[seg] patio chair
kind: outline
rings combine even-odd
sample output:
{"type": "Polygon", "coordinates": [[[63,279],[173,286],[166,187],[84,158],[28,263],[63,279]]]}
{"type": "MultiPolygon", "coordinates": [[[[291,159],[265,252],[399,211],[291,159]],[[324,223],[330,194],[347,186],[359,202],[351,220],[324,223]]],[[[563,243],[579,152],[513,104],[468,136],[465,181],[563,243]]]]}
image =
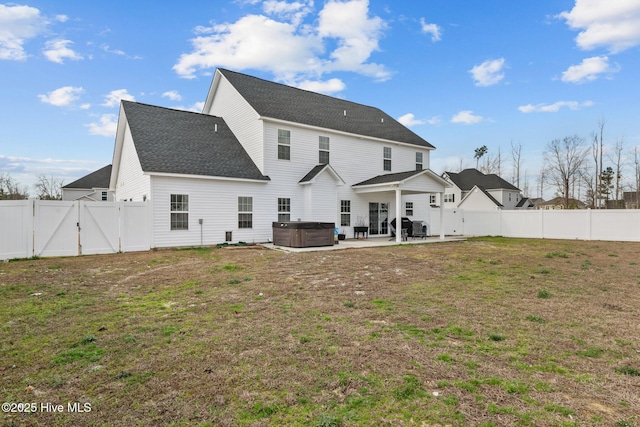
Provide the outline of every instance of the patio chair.
{"type": "Polygon", "coordinates": [[[423,239],[427,237],[428,237],[427,228],[427,224],[422,221],[414,221],[412,227],[412,236],[414,239],[418,237],[422,238],[423,239]]]}

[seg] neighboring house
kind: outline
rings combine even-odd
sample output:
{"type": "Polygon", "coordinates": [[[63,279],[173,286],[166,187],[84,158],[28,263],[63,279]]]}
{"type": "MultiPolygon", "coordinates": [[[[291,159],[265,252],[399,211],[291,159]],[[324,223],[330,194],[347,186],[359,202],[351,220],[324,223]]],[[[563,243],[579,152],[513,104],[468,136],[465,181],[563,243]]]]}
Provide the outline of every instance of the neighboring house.
{"type": "MultiPolygon", "coordinates": [[[[564,209],[564,198],[560,197],[556,197],[550,200],[536,205],[536,209],[541,210],[560,210],[564,209]]],[[[576,199],[570,198],[569,201],[569,209],[586,209],[588,205],[576,199]]]]}
{"type": "Polygon", "coordinates": [[[108,165],[104,167],[62,187],[62,200],[66,200],[71,201],[76,200],[99,201],[114,201],[114,192],[109,190],[110,178],[112,169],[112,165],[108,165]]]}
{"type": "Polygon", "coordinates": [[[372,236],[390,236],[389,222],[410,207],[413,218],[428,220],[429,194],[442,194],[450,184],[429,169],[430,153],[435,147],[379,109],[287,86],[220,68],[215,73],[202,114],[171,109],[122,100],[118,124],[110,186],[117,200],[150,201],[152,220],[152,247],[181,246],[218,243],[224,241],[264,242],[272,239],[272,223],[279,221],[311,221],[332,222],[346,235],[353,235],[353,226],[363,220],[372,236]]]}
{"type": "MultiPolygon", "coordinates": [[[[533,207],[521,194],[519,189],[497,175],[491,174],[486,175],[474,168],[470,168],[457,173],[451,172],[444,172],[442,177],[453,185],[444,194],[444,207],[449,209],[460,208],[471,210],[521,209],[527,209],[533,207]]],[[[436,204],[440,204],[440,200],[435,199],[436,204]]]]}

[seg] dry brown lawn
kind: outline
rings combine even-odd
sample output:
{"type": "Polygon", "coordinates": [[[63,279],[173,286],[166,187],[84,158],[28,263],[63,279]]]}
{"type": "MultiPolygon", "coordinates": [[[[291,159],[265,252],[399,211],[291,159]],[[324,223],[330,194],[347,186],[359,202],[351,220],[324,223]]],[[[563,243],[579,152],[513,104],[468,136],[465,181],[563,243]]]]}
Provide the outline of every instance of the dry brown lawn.
{"type": "Polygon", "coordinates": [[[16,403],[0,414],[0,424],[7,426],[192,426],[256,426],[279,425],[332,426],[381,425],[434,426],[640,426],[640,243],[623,243],[483,238],[460,242],[293,254],[254,248],[214,248],[14,261],[0,265],[0,382],[2,402],[16,403]],[[62,405],[62,412],[53,412],[49,405],[62,405]]]}

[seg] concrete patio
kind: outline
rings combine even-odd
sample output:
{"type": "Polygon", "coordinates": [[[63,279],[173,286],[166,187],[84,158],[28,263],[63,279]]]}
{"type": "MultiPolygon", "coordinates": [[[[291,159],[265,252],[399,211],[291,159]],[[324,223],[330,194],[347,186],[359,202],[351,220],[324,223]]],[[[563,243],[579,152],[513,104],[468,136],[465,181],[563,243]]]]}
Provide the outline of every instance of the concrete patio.
{"type": "Polygon", "coordinates": [[[273,245],[273,243],[265,243],[261,245],[267,248],[289,252],[305,252],[326,251],[363,248],[372,247],[390,246],[399,245],[426,244],[446,242],[462,241],[466,239],[464,236],[447,236],[443,239],[438,236],[414,239],[410,237],[405,241],[397,243],[394,238],[386,237],[376,237],[364,239],[348,239],[339,241],[339,244],[331,246],[297,248],[273,245]]]}

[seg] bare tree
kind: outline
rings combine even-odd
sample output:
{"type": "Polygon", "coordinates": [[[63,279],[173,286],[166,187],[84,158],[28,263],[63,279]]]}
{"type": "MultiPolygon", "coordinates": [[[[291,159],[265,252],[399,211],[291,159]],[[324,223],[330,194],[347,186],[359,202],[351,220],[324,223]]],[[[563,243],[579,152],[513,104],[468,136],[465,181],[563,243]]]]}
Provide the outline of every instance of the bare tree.
{"type": "Polygon", "coordinates": [[[615,199],[617,204],[620,199],[621,193],[622,166],[623,167],[622,161],[622,157],[624,145],[624,138],[619,138],[616,142],[612,159],[610,160],[614,163],[615,169],[615,199]]]}
{"type": "Polygon", "coordinates": [[[539,191],[538,196],[540,199],[544,199],[544,188],[547,172],[545,168],[543,167],[540,171],[538,181],[539,185],[538,189],[539,191]]]}
{"type": "Polygon", "coordinates": [[[38,176],[38,180],[34,186],[36,190],[38,198],[42,200],[62,200],[62,192],[63,180],[52,176],[51,177],[47,177],[43,175],[38,176]]]}
{"type": "Polygon", "coordinates": [[[603,153],[604,145],[603,141],[604,129],[606,122],[604,115],[598,122],[598,132],[592,134],[594,141],[593,140],[592,150],[595,161],[595,193],[594,195],[596,207],[601,207],[602,197],[600,191],[602,187],[600,181],[603,171],[603,153]]]}
{"type": "Polygon", "coordinates": [[[27,187],[19,184],[7,173],[0,173],[0,200],[16,200],[27,199],[29,196],[28,192],[27,187]]]}
{"type": "Polygon", "coordinates": [[[520,188],[520,179],[521,157],[522,145],[520,144],[514,146],[513,141],[511,141],[511,149],[513,172],[513,184],[518,188],[520,188]]]}
{"type": "Polygon", "coordinates": [[[557,139],[550,142],[547,146],[544,155],[544,160],[547,167],[548,177],[555,186],[562,197],[563,201],[563,206],[566,210],[570,205],[570,199],[573,196],[572,191],[576,182],[581,176],[581,171],[584,165],[588,151],[584,144],[583,139],[576,135],[572,136],[566,137],[561,140],[557,139]]]}
{"type": "Polygon", "coordinates": [[[640,157],[638,151],[638,147],[634,147],[633,154],[634,158],[635,174],[635,187],[636,201],[635,199],[637,209],[640,209],[640,157]]]}

